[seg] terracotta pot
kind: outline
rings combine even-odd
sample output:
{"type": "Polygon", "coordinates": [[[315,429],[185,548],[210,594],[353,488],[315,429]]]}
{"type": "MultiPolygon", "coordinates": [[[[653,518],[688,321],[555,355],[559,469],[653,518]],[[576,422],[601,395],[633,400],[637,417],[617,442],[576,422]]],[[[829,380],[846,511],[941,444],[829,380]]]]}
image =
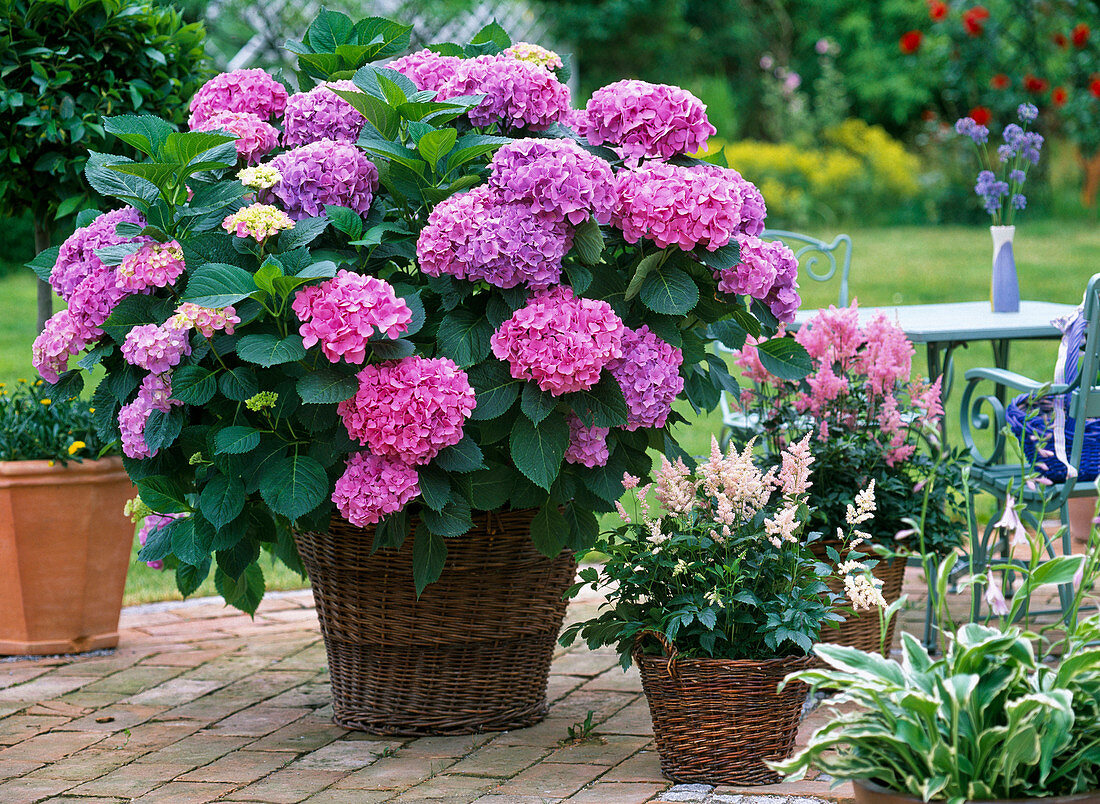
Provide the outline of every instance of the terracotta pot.
{"type": "Polygon", "coordinates": [[[136,493],[118,457],[52,466],[47,461],[0,462],[0,654],[48,654],[80,652],[117,646],[118,624],[134,529],[122,510],[127,499],[136,493]]]}
{"type": "MultiPolygon", "coordinates": [[[[853,780],[854,797],[856,804],[925,804],[921,798],[898,793],[866,780],[853,780]]],[[[1012,800],[1006,799],[986,802],[982,801],[967,802],[967,804],[1100,804],[1100,790],[1087,793],[1069,796],[1012,800]]]]}
{"type": "Polygon", "coordinates": [[[1097,498],[1093,496],[1070,498],[1067,502],[1071,537],[1074,544],[1078,546],[1087,545],[1092,526],[1092,520],[1096,514],[1097,498]]]}

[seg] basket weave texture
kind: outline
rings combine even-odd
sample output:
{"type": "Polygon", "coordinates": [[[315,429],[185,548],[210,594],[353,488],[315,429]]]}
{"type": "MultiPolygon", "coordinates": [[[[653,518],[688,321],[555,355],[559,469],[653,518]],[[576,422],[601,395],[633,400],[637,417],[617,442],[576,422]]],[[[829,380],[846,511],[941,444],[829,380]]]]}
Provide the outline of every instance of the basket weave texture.
{"type": "MultiPolygon", "coordinates": [[[[448,556],[440,579],[426,588],[418,601],[413,583],[411,535],[399,550],[382,549],[372,554],[374,531],[334,518],[328,533],[296,533],[295,540],[311,581],[328,658],[336,723],[347,728],[389,735],[465,734],[530,726],[545,718],[548,671],[567,604],[562,595],[574,580],[576,564],[568,550],[551,560],[538,552],[530,541],[533,510],[475,513],[473,529],[464,536],[447,540],[448,556]]],[[[415,532],[416,518],[410,518],[410,533],[415,532]]]]}
{"type": "Polygon", "coordinates": [[[782,776],[767,768],[764,760],[781,760],[791,755],[808,689],[802,682],[789,683],[781,692],[776,689],[787,674],[812,667],[813,657],[790,657],[767,660],[735,660],[700,658],[681,658],[659,635],[647,634],[665,644],[665,656],[643,655],[640,643],[636,643],[632,656],[639,670],[651,714],[662,773],[678,783],[726,783],[760,785],[778,782],[782,776]]]}
{"type": "MultiPolygon", "coordinates": [[[[883,647],[880,643],[880,617],[877,608],[873,610],[842,614],[846,619],[835,628],[827,625],[821,629],[819,642],[853,647],[869,653],[882,652],[883,647]]],[[[887,604],[892,604],[901,597],[906,565],[905,558],[881,559],[872,571],[876,578],[883,581],[881,592],[887,604]]],[[[840,541],[823,539],[811,544],[810,548],[818,560],[830,563],[826,553],[826,546],[831,545],[843,555],[840,541]]],[[[846,599],[843,580],[835,577],[829,577],[826,582],[832,592],[846,599]]],[[[892,617],[889,626],[884,648],[888,652],[892,646],[898,618],[892,617]]]]}

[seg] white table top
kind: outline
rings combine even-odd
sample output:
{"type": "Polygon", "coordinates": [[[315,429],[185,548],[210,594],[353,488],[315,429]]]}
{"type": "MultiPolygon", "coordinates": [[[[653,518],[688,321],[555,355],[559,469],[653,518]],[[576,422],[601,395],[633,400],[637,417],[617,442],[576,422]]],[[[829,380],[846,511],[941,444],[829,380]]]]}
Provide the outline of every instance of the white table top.
{"type": "MultiPolygon", "coordinates": [[[[1050,320],[1075,312],[1075,305],[1023,300],[1017,313],[993,313],[989,301],[959,302],[859,308],[860,321],[864,324],[881,312],[901,327],[912,342],[933,343],[959,341],[1059,338],[1061,333],[1050,320]]],[[[788,328],[795,330],[816,314],[817,310],[800,310],[788,328]]]]}

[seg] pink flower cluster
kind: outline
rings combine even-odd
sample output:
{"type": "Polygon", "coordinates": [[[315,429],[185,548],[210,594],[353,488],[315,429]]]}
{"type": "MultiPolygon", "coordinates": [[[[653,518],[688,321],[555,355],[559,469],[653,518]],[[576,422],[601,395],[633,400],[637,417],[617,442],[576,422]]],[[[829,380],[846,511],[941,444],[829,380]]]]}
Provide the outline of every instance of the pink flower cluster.
{"type": "Polygon", "coordinates": [[[249,112],[217,111],[195,121],[191,127],[192,131],[211,131],[217,129],[226,131],[238,137],[235,143],[239,158],[244,160],[248,164],[256,164],[278,144],[278,130],[257,115],[249,112]]]}
{"type": "Polygon", "coordinates": [[[760,236],[764,230],[767,211],[763,195],[755,185],[744,178],[738,171],[716,165],[706,164],[699,164],[695,169],[724,180],[736,185],[741,197],[740,224],[737,229],[737,235],[760,236]]]}
{"type": "Polygon", "coordinates": [[[92,272],[106,267],[94,252],[98,249],[133,242],[133,238],[119,236],[116,232],[117,225],[124,222],[144,226],[145,220],[138,211],[129,206],[100,215],[88,225],[78,229],[63,242],[49,279],[51,287],[64,299],[68,300],[79,283],[92,272]]]}
{"type": "Polygon", "coordinates": [[[418,470],[396,458],[378,456],[363,452],[351,454],[347,460],[345,473],[336,481],[332,499],[341,515],[350,523],[359,527],[375,524],[387,515],[401,510],[410,501],[420,494],[418,470]]]}
{"type": "Polygon", "coordinates": [[[664,426],[674,400],[684,388],[684,380],[678,371],[684,359],[682,351],[664,341],[644,326],[636,330],[627,329],[622,339],[622,356],[610,362],[608,368],[621,387],[628,406],[628,421],[623,429],[630,431],[640,428],[659,428],[664,426]]]}
{"type": "Polygon", "coordinates": [[[222,308],[209,308],[188,302],[178,305],[174,315],[164,324],[167,328],[180,330],[195,329],[208,338],[213,336],[214,332],[223,330],[228,334],[233,334],[235,326],[241,321],[233,306],[229,306],[222,308]]]}
{"type": "Polygon", "coordinates": [[[143,293],[152,292],[153,288],[164,288],[174,283],[182,274],[185,269],[184,257],[180,244],[174,240],[164,244],[152,242],[142,245],[136,252],[125,257],[117,270],[117,287],[129,293],[143,293]]]}
{"type": "Polygon", "coordinates": [[[354,145],[329,139],[323,139],[287,151],[275,157],[270,164],[281,174],[282,180],[271,190],[283,203],[287,213],[295,220],[323,214],[325,205],[337,205],[347,207],[364,215],[369,209],[378,185],[379,174],[374,164],[354,145]]]}
{"type": "Polygon", "coordinates": [[[124,358],[130,364],[146,370],[154,374],[160,374],[168,371],[179,363],[183,356],[190,354],[189,329],[151,324],[134,326],[126,336],[121,350],[124,358]]]}
{"type": "MultiPolygon", "coordinates": [[[[140,545],[144,547],[150,535],[154,532],[165,527],[176,519],[182,517],[182,514],[169,514],[165,515],[153,513],[145,516],[142,521],[142,524],[138,532],[137,537],[140,545]]],[[[149,568],[159,570],[164,568],[164,562],[160,560],[144,562],[149,568]]]]}
{"type": "Polygon", "coordinates": [[[623,80],[594,91],[586,107],[586,136],[593,145],[609,144],[618,147],[627,159],[635,161],[644,157],[664,159],[679,154],[691,154],[703,149],[708,138],[717,132],[707,118],[705,105],[691,93],[678,87],[635,80],[623,80]]]}
{"type": "Polygon", "coordinates": [[[366,118],[349,103],[331,89],[356,92],[360,91],[351,80],[340,80],[321,84],[308,91],[291,95],[287,103],[283,123],[283,144],[288,147],[308,144],[325,139],[353,143],[357,141],[366,118]]]}
{"type": "Polygon", "coordinates": [[[446,81],[453,77],[457,66],[463,59],[452,56],[444,56],[427,49],[424,49],[395,59],[384,66],[405,75],[421,90],[438,91],[446,81]]]}
{"type": "Polygon", "coordinates": [[[556,395],[588,389],[596,385],[605,366],[623,354],[622,341],[628,330],[606,301],[575,297],[570,287],[558,286],[535,294],[527,304],[501,325],[491,338],[492,351],[499,359],[508,361],[511,375],[517,379],[534,380],[542,390],[556,395]]]}
{"type": "Polygon", "coordinates": [[[570,95],[568,87],[560,82],[548,69],[498,53],[494,56],[481,56],[471,59],[460,59],[453,66],[453,74],[438,87],[438,100],[467,95],[484,94],[485,98],[467,114],[473,126],[483,127],[496,123],[507,129],[523,129],[542,130],[556,122],[569,107],[570,95]]]}
{"type": "Polygon", "coordinates": [[[572,244],[573,229],[554,214],[534,212],[524,203],[502,201],[492,185],[482,185],[465,193],[449,197],[434,207],[418,239],[417,254],[420,269],[429,276],[447,274],[471,281],[482,280],[500,288],[511,288],[525,283],[534,288],[545,287],[560,281],[562,260],[572,244]]]}
{"type": "Polygon", "coordinates": [[[119,301],[129,294],[126,290],[119,287],[116,272],[113,268],[106,267],[91,271],[81,282],[69,297],[69,309],[83,339],[87,344],[99,338],[104,332],[99,328],[107,319],[119,301]]]}
{"type": "Polygon", "coordinates": [[[302,323],[299,330],[307,349],[320,342],[323,354],[333,363],[343,360],[357,365],[365,361],[367,343],[376,330],[393,339],[407,330],[413,314],[403,299],[397,298],[392,287],[380,279],[340,269],[335,277],[318,285],[308,286],[298,291],[291,307],[302,323]]]}
{"type": "Polygon", "coordinates": [[[68,361],[70,357],[79,354],[86,344],[81,335],[81,329],[74,319],[72,313],[66,309],[55,314],[46,322],[42,332],[35,339],[32,346],[32,364],[42,377],[49,383],[56,383],[62,373],[68,369],[68,361]]]}
{"type": "Polygon", "coordinates": [[[740,183],[706,170],[660,163],[650,163],[636,170],[623,170],[616,175],[615,189],[616,205],[612,215],[612,223],[621,230],[626,241],[633,244],[645,236],[662,248],[675,244],[685,251],[701,246],[713,251],[729,243],[741,229],[743,198],[740,183]]]}
{"type": "Polygon", "coordinates": [[[543,212],[560,216],[576,226],[592,215],[601,224],[609,223],[614,205],[613,176],[610,164],[587,151],[571,140],[527,138],[513,141],[500,147],[492,158],[489,184],[497,189],[504,201],[522,203],[536,213],[543,212]]]}
{"type": "Polygon", "coordinates": [[[779,321],[791,321],[801,302],[797,282],[798,263],[794,253],[781,241],[764,241],[754,236],[738,235],[737,240],[740,251],[739,262],[732,267],[713,272],[721,292],[748,296],[765,302],[779,321]]]}
{"type": "Polygon", "coordinates": [[[189,127],[196,131],[214,114],[223,111],[250,113],[265,121],[273,117],[281,116],[287,103],[288,94],[285,88],[260,68],[235,70],[215,76],[205,83],[192,97],[189,107],[190,112],[189,127]]]}
{"type": "Polygon", "coordinates": [[[337,409],[350,436],[379,456],[385,456],[416,465],[428,462],[444,448],[458,443],[462,437],[464,424],[476,405],[474,394],[466,375],[454,362],[446,358],[426,358],[410,356],[403,359],[365,366],[358,374],[359,387],[355,396],[340,403],[337,409]]]}
{"type": "Polygon", "coordinates": [[[611,429],[597,426],[586,427],[575,414],[570,413],[568,419],[570,440],[565,456],[565,461],[571,463],[593,468],[606,465],[609,458],[609,449],[607,443],[607,438],[611,429]]]}
{"type": "Polygon", "coordinates": [[[128,457],[138,459],[153,457],[157,451],[150,451],[145,439],[145,428],[153,410],[169,411],[173,405],[182,405],[179,401],[171,399],[171,380],[169,374],[149,374],[143,380],[135,399],[120,409],[118,419],[121,435],[123,453],[128,457]]]}

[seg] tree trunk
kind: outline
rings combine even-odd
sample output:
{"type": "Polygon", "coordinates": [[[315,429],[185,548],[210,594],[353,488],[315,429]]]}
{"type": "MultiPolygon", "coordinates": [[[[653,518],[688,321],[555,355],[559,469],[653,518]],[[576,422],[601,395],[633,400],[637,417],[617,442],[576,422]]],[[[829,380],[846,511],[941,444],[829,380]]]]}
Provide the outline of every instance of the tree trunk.
{"type": "MultiPolygon", "coordinates": [[[[53,300],[52,289],[48,283],[38,279],[37,296],[37,331],[42,332],[46,322],[52,316],[53,300]]],[[[50,246],[50,233],[49,226],[39,216],[35,216],[33,223],[35,253],[37,254],[46,249],[50,246]]]]}
{"type": "Polygon", "coordinates": [[[1081,199],[1084,206],[1091,209],[1095,207],[1097,195],[1100,190],[1100,149],[1088,159],[1082,154],[1079,158],[1085,173],[1085,180],[1083,186],[1081,199]]]}

